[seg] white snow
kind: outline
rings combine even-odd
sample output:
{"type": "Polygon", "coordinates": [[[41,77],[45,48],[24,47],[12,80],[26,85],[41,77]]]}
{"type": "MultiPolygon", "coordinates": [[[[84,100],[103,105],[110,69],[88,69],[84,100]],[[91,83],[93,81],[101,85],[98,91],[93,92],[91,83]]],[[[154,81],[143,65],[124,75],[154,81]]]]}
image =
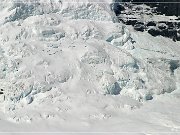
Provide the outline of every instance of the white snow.
{"type": "Polygon", "coordinates": [[[25,132],[45,132],[51,134],[50,132],[75,132],[79,134],[78,132],[94,132],[95,135],[98,132],[125,132],[141,134],[164,132],[180,132],[180,119],[179,115],[180,111],[179,107],[180,99],[180,44],[164,37],[153,37],[148,34],[134,31],[132,27],[118,23],[115,15],[111,9],[109,1],[95,1],[91,0],[57,1],[53,0],[47,1],[26,1],[16,2],[4,0],[0,6],[0,14],[1,18],[0,23],[0,88],[4,90],[4,94],[0,95],[0,132],[25,132]]]}

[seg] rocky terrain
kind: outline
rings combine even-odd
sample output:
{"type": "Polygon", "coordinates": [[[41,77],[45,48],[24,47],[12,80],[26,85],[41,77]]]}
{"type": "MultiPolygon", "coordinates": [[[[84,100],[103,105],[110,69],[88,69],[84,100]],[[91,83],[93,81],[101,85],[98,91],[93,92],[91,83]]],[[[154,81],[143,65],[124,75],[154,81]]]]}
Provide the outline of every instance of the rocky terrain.
{"type": "Polygon", "coordinates": [[[155,7],[157,11],[158,14],[164,14],[168,16],[174,16],[172,15],[179,16],[180,14],[180,5],[179,0],[114,0],[114,2],[122,2],[120,3],[126,2],[130,2],[134,4],[145,4],[151,7],[155,7]]]}
{"type": "MultiPolygon", "coordinates": [[[[132,3],[120,3],[116,11],[116,13],[120,21],[127,25],[131,25],[133,26],[135,30],[143,32],[144,31],[146,31],[153,36],[162,36],[167,37],[173,39],[173,41],[180,41],[180,19],[177,17],[176,16],[172,17],[164,16],[163,14],[163,10],[158,9],[158,6],[152,5],[149,3],[141,4],[143,3],[137,3],[133,1],[132,3]]],[[[161,5],[165,6],[162,2],[160,5],[163,6],[161,5]]],[[[173,14],[176,15],[176,13],[173,14]]],[[[176,11],[174,8],[173,9],[176,11]]]]}

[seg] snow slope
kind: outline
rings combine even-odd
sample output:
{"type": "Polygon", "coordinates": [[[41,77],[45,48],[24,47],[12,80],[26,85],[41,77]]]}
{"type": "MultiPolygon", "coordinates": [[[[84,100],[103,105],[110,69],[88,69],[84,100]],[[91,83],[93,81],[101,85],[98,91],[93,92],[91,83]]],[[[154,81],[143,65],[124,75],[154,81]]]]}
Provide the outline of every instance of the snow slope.
{"type": "Polygon", "coordinates": [[[111,10],[111,2],[105,1],[91,1],[93,0],[80,1],[76,0],[72,1],[39,1],[10,1],[4,0],[0,8],[0,14],[2,19],[0,21],[0,82],[1,88],[5,93],[1,95],[0,131],[5,132],[31,131],[40,132],[82,131],[87,132],[133,132],[142,133],[167,131],[168,132],[178,132],[180,129],[179,105],[180,75],[180,49],[179,42],[174,42],[169,39],[158,37],[154,38],[146,33],[136,32],[130,27],[117,22],[115,14],[111,10]]]}

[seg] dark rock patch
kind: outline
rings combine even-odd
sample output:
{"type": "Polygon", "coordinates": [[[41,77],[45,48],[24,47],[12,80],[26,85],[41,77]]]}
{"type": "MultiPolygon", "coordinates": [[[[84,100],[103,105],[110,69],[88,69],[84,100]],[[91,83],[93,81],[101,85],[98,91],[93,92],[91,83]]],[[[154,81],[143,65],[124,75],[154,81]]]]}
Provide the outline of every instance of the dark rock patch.
{"type": "Polygon", "coordinates": [[[148,27],[151,26],[156,26],[156,23],[158,22],[151,21],[149,22],[148,22],[146,26],[148,27]]]}
{"type": "Polygon", "coordinates": [[[135,24],[134,27],[135,30],[139,31],[144,32],[145,28],[144,24],[135,24]]]}
{"type": "Polygon", "coordinates": [[[160,31],[158,29],[154,28],[150,28],[148,31],[148,33],[152,35],[153,36],[159,36],[160,35],[160,31]]]}

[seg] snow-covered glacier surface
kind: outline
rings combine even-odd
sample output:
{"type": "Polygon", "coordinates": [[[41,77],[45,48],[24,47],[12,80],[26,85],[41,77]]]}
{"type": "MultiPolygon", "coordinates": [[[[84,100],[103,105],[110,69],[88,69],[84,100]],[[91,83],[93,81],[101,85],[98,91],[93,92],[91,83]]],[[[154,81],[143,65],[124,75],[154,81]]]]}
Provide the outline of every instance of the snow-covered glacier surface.
{"type": "Polygon", "coordinates": [[[88,132],[127,132],[132,133],[165,132],[176,132],[180,131],[180,119],[179,115],[180,111],[179,107],[180,99],[180,42],[174,42],[163,37],[153,37],[146,33],[135,32],[132,27],[124,25],[118,22],[116,17],[112,10],[112,3],[107,0],[51,0],[31,0],[27,1],[23,0],[2,0],[0,7],[0,80],[0,88],[3,94],[0,95],[0,131],[5,132],[33,131],[38,132],[63,132],[65,131],[78,133],[83,131],[88,132]]]}

